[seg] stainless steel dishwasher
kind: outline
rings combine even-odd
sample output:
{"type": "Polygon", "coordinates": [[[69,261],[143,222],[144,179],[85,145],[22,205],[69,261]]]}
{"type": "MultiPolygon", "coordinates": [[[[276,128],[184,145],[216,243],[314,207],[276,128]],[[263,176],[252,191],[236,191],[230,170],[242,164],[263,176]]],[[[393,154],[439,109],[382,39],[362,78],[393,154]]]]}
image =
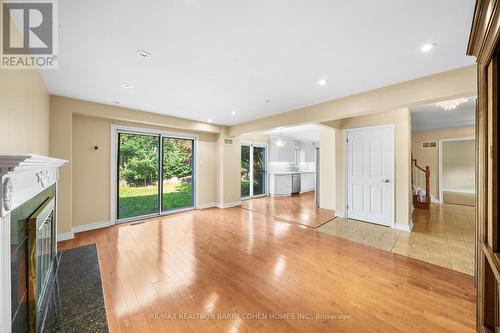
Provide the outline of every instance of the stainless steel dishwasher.
{"type": "Polygon", "coordinates": [[[293,174],[292,175],[292,194],[300,193],[301,189],[301,174],[299,173],[295,173],[293,174]]]}

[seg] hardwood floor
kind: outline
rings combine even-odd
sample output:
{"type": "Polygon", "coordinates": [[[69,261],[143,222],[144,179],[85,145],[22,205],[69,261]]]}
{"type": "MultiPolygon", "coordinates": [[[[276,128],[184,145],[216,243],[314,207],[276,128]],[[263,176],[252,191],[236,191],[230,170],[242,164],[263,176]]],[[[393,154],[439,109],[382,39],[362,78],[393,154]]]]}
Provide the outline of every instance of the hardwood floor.
{"type": "Polygon", "coordinates": [[[315,202],[314,192],[307,192],[302,194],[290,196],[264,197],[243,201],[241,205],[242,208],[261,213],[293,222],[301,224],[305,226],[315,228],[335,218],[335,211],[316,207],[315,202]]]}
{"type": "Polygon", "coordinates": [[[125,224],[79,234],[72,240],[59,243],[59,248],[64,249],[96,242],[100,262],[107,315],[111,332],[393,332],[473,332],[475,327],[475,291],[472,277],[464,274],[329,235],[304,226],[239,208],[194,211],[154,219],[141,224],[125,224]],[[205,320],[172,318],[181,315],[192,318],[204,314],[205,320]],[[223,314],[227,317],[223,320],[205,318],[223,314]],[[315,321],[317,312],[330,317],[315,321]],[[299,313],[308,314],[309,319],[297,318],[299,313]]]}

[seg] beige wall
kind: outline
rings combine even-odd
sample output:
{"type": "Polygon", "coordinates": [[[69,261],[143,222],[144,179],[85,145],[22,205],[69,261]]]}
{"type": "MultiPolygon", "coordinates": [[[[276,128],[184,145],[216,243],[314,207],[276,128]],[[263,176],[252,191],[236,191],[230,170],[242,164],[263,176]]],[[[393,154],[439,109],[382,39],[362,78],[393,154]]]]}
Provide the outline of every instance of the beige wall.
{"type": "Polygon", "coordinates": [[[338,130],[326,127],[321,129],[320,134],[320,201],[320,207],[323,208],[333,210],[342,210],[340,207],[336,206],[337,195],[336,186],[336,175],[338,171],[336,168],[337,164],[336,161],[338,157],[336,149],[336,132],[340,132],[338,130]]]}
{"type": "Polygon", "coordinates": [[[224,135],[223,139],[228,139],[232,140],[232,144],[225,143],[224,140],[221,141],[222,159],[221,177],[222,179],[222,198],[219,202],[219,205],[227,206],[237,203],[241,200],[241,188],[240,184],[241,172],[241,142],[239,137],[231,137],[224,135]]]}
{"type": "Polygon", "coordinates": [[[418,164],[423,167],[428,166],[430,167],[431,177],[430,176],[431,194],[435,200],[442,200],[439,197],[439,146],[434,149],[422,149],[421,144],[422,141],[438,141],[444,139],[460,138],[475,137],[475,131],[473,127],[468,128],[450,129],[436,131],[420,132],[412,132],[412,150],[413,158],[417,159],[418,164]]]}
{"type": "MultiPolygon", "coordinates": [[[[392,124],[395,126],[395,199],[395,210],[396,224],[405,225],[409,224],[411,208],[410,151],[411,134],[410,130],[411,122],[409,109],[405,108],[399,110],[389,111],[381,113],[343,119],[339,122],[325,123],[333,127],[341,127],[337,132],[335,151],[330,148],[326,149],[321,144],[321,159],[330,158],[334,155],[335,161],[329,165],[334,165],[335,173],[336,204],[334,209],[340,212],[344,211],[345,204],[344,153],[343,137],[346,129],[392,124]]],[[[320,185],[323,186],[324,182],[322,175],[320,185]]],[[[321,170],[325,170],[324,166],[321,170]]]]}
{"type": "Polygon", "coordinates": [[[443,189],[447,191],[454,191],[458,192],[462,191],[471,193],[475,193],[475,139],[470,140],[450,141],[442,141],[442,165],[443,189]]]}
{"type": "Polygon", "coordinates": [[[68,162],[60,168],[60,173],[59,177],[57,201],[58,211],[58,217],[57,230],[58,234],[71,232],[72,222],[72,171],[73,167],[72,154],[72,142],[73,120],[72,113],[67,111],[63,108],[54,107],[52,95],[51,97],[50,118],[50,156],[67,160],[68,162]]]}
{"type": "Polygon", "coordinates": [[[49,95],[38,70],[0,70],[0,153],[31,153],[43,155],[49,155],[49,95]]]}
{"type": "Polygon", "coordinates": [[[112,124],[195,134],[199,135],[198,158],[199,181],[198,186],[198,204],[214,204],[217,200],[217,184],[218,180],[216,167],[217,159],[217,131],[221,132],[221,127],[209,124],[200,123],[110,106],[55,96],[51,96],[50,113],[51,117],[50,148],[51,155],[71,161],[61,169],[59,193],[59,213],[58,234],[71,232],[73,227],[102,222],[110,221],[110,132],[112,124]],[[90,148],[97,145],[100,149],[95,151],[90,148]],[[132,123],[131,119],[137,120],[132,123]]]}

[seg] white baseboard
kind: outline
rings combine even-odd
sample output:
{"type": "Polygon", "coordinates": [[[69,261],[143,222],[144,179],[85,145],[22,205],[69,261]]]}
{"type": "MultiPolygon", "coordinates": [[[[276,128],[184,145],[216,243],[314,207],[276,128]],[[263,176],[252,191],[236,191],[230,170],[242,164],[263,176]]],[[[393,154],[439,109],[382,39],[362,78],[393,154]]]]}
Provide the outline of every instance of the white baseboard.
{"type": "Polygon", "coordinates": [[[409,224],[397,224],[397,222],[394,226],[394,229],[397,229],[403,231],[411,232],[413,228],[413,220],[411,220],[410,219],[409,224]]]}
{"type": "Polygon", "coordinates": [[[74,233],[72,232],[65,232],[67,233],[62,233],[57,235],[57,242],[73,239],[74,237],[74,233]]]}
{"type": "Polygon", "coordinates": [[[465,194],[475,194],[475,191],[473,190],[460,190],[446,189],[441,190],[444,192],[458,193],[465,194]]]}
{"type": "Polygon", "coordinates": [[[433,195],[431,195],[431,203],[441,203],[440,199],[437,198],[433,195]]]}
{"type": "Polygon", "coordinates": [[[216,206],[219,208],[229,208],[241,205],[241,200],[238,201],[237,201],[226,203],[222,203],[218,202],[216,206]]]}
{"type": "Polygon", "coordinates": [[[198,204],[198,209],[205,209],[210,208],[217,207],[217,203],[215,202],[210,202],[208,203],[204,203],[198,204]]]}
{"type": "Polygon", "coordinates": [[[343,217],[345,217],[345,213],[342,211],[335,211],[336,218],[337,217],[345,218],[343,217]]]}
{"type": "Polygon", "coordinates": [[[78,233],[93,230],[103,228],[111,225],[113,224],[109,221],[102,221],[104,222],[100,222],[89,224],[73,227],[72,230],[73,233],[78,233]]]}

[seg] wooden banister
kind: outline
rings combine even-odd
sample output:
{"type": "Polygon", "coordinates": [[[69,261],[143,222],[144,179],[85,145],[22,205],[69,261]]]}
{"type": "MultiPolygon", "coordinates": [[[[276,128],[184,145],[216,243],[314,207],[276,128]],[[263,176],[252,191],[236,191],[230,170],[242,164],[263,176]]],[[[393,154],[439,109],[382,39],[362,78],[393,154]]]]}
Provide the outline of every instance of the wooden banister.
{"type": "MultiPolygon", "coordinates": [[[[425,201],[426,203],[430,203],[431,201],[430,186],[430,168],[429,166],[425,166],[425,168],[418,165],[418,161],[411,156],[412,167],[415,167],[415,174],[419,169],[425,176],[425,201]]],[[[412,170],[411,175],[412,181],[412,185],[413,187],[415,181],[414,177],[416,176],[412,170]]]]}

